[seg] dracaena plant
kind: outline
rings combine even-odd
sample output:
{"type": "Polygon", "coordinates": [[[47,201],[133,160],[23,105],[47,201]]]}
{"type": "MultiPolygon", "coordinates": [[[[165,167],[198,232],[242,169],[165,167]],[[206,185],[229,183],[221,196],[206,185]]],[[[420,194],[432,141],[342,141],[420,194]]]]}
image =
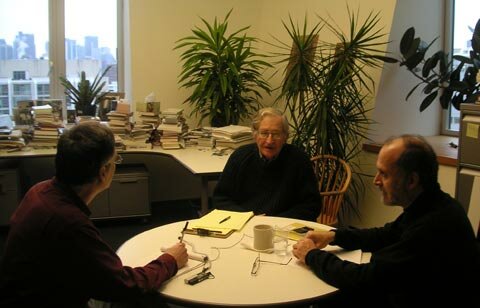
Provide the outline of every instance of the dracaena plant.
{"type": "Polygon", "coordinates": [[[473,103],[479,100],[480,94],[480,20],[479,18],[473,31],[471,42],[472,49],[467,56],[461,55],[454,55],[451,59],[446,51],[440,50],[434,53],[430,56],[427,56],[429,49],[437,38],[428,44],[418,37],[415,37],[415,31],[414,27],[408,28],[402,37],[400,44],[400,50],[402,57],[399,65],[407,67],[405,68],[421,81],[413,87],[407,95],[406,100],[420,87],[423,94],[426,95],[419,107],[420,111],[424,111],[427,108],[439,97],[439,101],[443,109],[447,109],[450,104],[455,108],[459,110],[462,103],[473,103]]]}
{"type": "Polygon", "coordinates": [[[245,27],[228,34],[228,19],[232,10],[226,16],[223,21],[217,21],[217,17],[212,24],[202,18],[203,28],[197,26],[192,31],[192,35],[182,38],[176,42],[175,49],[184,49],[181,55],[182,69],[179,78],[179,82],[182,87],[193,90],[184,103],[188,103],[193,107],[192,113],[200,116],[200,122],[205,119],[209,120],[210,125],[216,127],[239,123],[243,119],[248,119],[252,113],[258,110],[263,91],[270,94],[270,86],[263,76],[264,69],[272,65],[263,60],[264,55],[257,53],[253,46],[258,40],[246,34],[249,27],[245,27]]]}
{"type": "MultiPolygon", "coordinates": [[[[396,62],[395,59],[385,56],[384,46],[389,42],[382,40],[385,36],[378,25],[380,19],[378,13],[370,12],[364,20],[360,19],[356,13],[348,9],[349,33],[343,33],[331,18],[328,19],[318,16],[319,20],[309,27],[306,17],[301,27],[291,19],[283,25],[291,40],[285,43],[278,39],[270,45],[277,46],[279,51],[272,55],[280,58],[276,64],[284,64],[284,76],[278,101],[283,101],[290,116],[293,133],[292,143],[303,149],[311,157],[321,154],[331,154],[347,161],[356,173],[356,158],[361,151],[361,143],[365,140],[371,121],[367,114],[369,110],[367,106],[373,94],[374,82],[370,74],[371,70],[382,66],[384,62],[396,62]],[[328,30],[336,36],[336,42],[326,42],[319,39],[323,30],[328,30]]],[[[349,194],[344,201],[351,206],[341,207],[354,210],[364,186],[360,177],[356,175],[350,184],[349,194]]]]}
{"type": "Polygon", "coordinates": [[[108,66],[105,70],[98,72],[93,81],[87,80],[85,71],[80,72],[80,80],[76,86],[71,81],[64,77],[60,77],[60,82],[65,88],[65,93],[70,100],[75,106],[78,115],[88,115],[93,116],[95,115],[97,106],[109,92],[102,92],[107,82],[102,80],[105,76],[112,66],[108,66]]]}

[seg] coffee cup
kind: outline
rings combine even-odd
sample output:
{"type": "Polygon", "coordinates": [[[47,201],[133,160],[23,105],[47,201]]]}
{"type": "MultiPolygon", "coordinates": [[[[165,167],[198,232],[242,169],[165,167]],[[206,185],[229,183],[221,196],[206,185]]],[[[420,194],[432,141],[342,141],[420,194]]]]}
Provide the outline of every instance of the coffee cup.
{"type": "Polygon", "coordinates": [[[268,251],[273,249],[274,247],[274,236],[275,234],[273,226],[262,224],[260,225],[255,225],[253,230],[254,236],[254,249],[260,251],[268,251]]]}

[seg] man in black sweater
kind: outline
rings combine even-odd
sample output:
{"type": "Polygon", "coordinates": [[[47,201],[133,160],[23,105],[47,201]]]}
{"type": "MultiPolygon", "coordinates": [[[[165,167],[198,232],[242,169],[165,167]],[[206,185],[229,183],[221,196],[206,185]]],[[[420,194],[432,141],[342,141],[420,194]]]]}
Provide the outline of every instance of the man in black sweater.
{"type": "Polygon", "coordinates": [[[293,254],[313,270],[316,275],[326,282],[340,289],[336,297],[330,300],[338,306],[343,306],[350,302],[356,305],[373,307],[475,307],[480,303],[480,297],[477,288],[480,277],[480,259],[479,248],[471,225],[464,210],[459,203],[441,190],[437,182],[438,166],[435,153],[431,147],[421,136],[406,135],[386,141],[379,154],[376,165],[378,170],[373,183],[380,188],[384,204],[403,206],[403,213],[394,221],[380,228],[360,229],[340,229],[324,232],[310,232],[293,247],[293,254]],[[327,244],[336,245],[348,250],[359,249],[372,253],[370,262],[365,264],[357,264],[341,260],[334,255],[322,250],[327,244]]]}
{"type": "Polygon", "coordinates": [[[321,208],[321,201],[317,183],[309,157],[293,145],[287,144],[289,124],[286,118],[279,110],[272,108],[264,108],[259,111],[252,124],[255,143],[240,147],[231,155],[216,186],[213,197],[214,208],[238,211],[252,211],[257,215],[262,214],[303,219],[315,221],[321,208]]]}

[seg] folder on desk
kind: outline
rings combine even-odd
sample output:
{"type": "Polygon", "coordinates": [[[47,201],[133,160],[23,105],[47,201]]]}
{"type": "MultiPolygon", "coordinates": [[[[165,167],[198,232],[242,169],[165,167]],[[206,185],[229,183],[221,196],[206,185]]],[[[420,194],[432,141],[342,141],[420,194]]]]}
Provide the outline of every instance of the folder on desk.
{"type": "Polygon", "coordinates": [[[235,231],[243,228],[243,227],[254,214],[252,211],[248,212],[238,212],[214,209],[213,211],[194,221],[190,222],[188,229],[184,231],[188,234],[192,234],[215,237],[226,238],[235,231]]]}

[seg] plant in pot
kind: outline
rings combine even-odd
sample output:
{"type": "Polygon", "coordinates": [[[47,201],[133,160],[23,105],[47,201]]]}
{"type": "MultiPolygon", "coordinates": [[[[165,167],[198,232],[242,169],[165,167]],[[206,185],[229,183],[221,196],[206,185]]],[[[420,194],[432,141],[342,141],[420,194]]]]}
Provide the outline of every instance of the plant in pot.
{"type": "Polygon", "coordinates": [[[406,101],[414,91],[421,86],[423,86],[422,91],[426,96],[420,105],[419,110],[423,111],[431,105],[439,95],[439,101],[443,109],[447,109],[450,104],[459,111],[461,103],[474,103],[480,100],[480,20],[479,18],[473,31],[471,42],[472,49],[467,56],[461,55],[454,55],[450,60],[448,53],[442,50],[437,51],[432,56],[427,56],[428,50],[436,40],[435,38],[429,45],[420,38],[415,36],[415,31],[414,27],[408,28],[402,37],[400,44],[400,50],[402,57],[399,65],[407,67],[405,68],[421,81],[406,95],[406,101]]]}
{"type": "Polygon", "coordinates": [[[98,104],[109,93],[103,90],[107,82],[102,80],[105,76],[112,66],[108,66],[102,71],[98,72],[93,81],[87,80],[85,71],[80,72],[80,80],[76,86],[71,81],[64,77],[60,77],[60,82],[65,88],[65,93],[70,100],[75,105],[75,109],[78,116],[95,116],[98,104]]]}
{"type": "Polygon", "coordinates": [[[358,14],[348,9],[350,33],[346,34],[332,21],[318,16],[319,20],[309,31],[306,17],[301,28],[290,18],[289,23],[282,23],[294,45],[283,43],[279,40],[272,44],[282,50],[273,55],[280,57],[278,63],[285,65],[284,76],[277,101],[283,100],[291,119],[293,134],[292,143],[303,149],[310,157],[323,154],[331,154],[344,160],[351,165],[355,175],[344,201],[349,206],[341,208],[342,214],[351,209],[357,213],[355,204],[364,188],[363,182],[358,174],[359,169],[355,159],[361,151],[361,145],[367,137],[367,132],[372,121],[368,116],[368,110],[366,106],[370,101],[375,83],[369,73],[373,69],[380,67],[385,62],[395,62],[395,59],[385,56],[385,52],[380,48],[388,42],[382,40],[385,35],[378,30],[379,15],[372,12],[362,21],[358,18],[358,14]],[[320,33],[324,28],[335,35],[338,41],[334,43],[319,41],[320,33]]]}
{"type": "Polygon", "coordinates": [[[257,53],[252,45],[257,41],[254,37],[247,36],[245,32],[249,27],[245,27],[231,33],[227,34],[230,11],[221,23],[215,18],[213,24],[208,23],[205,19],[201,18],[206,30],[196,26],[191,35],[176,41],[175,49],[185,49],[181,55],[182,70],[179,76],[181,87],[194,89],[192,93],[184,102],[193,106],[192,114],[200,115],[199,123],[207,118],[211,126],[218,127],[239,123],[242,119],[247,119],[251,114],[259,109],[260,105],[258,100],[262,98],[261,90],[270,93],[269,83],[262,76],[263,70],[271,65],[263,60],[264,55],[257,53]]]}

